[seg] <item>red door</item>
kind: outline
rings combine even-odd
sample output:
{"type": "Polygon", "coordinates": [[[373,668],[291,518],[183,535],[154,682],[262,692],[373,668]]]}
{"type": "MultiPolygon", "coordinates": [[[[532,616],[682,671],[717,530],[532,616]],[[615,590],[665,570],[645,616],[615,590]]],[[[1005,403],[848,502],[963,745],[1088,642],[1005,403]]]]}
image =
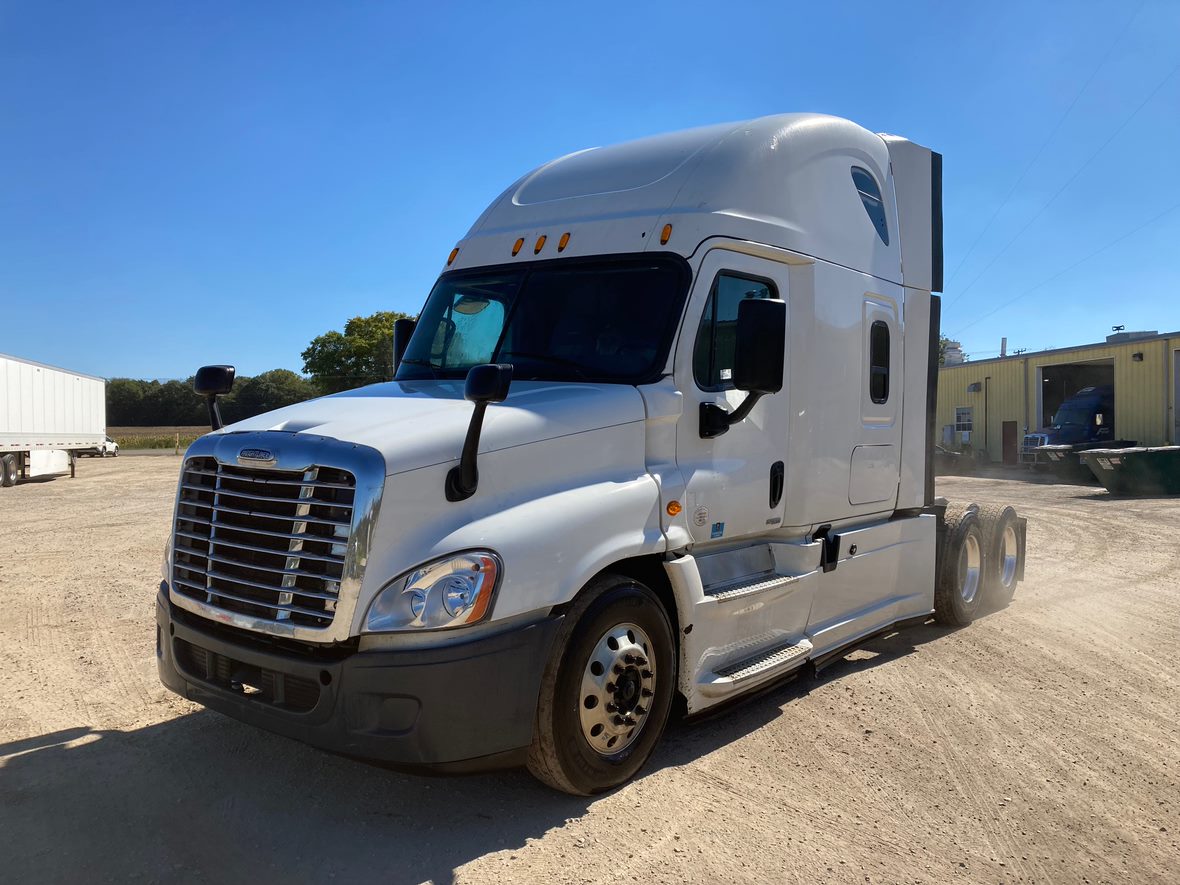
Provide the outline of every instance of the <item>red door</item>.
{"type": "Polygon", "coordinates": [[[1018,425],[1016,421],[1004,421],[1002,425],[1002,441],[1003,463],[1007,465],[1017,465],[1019,458],[1018,425]]]}

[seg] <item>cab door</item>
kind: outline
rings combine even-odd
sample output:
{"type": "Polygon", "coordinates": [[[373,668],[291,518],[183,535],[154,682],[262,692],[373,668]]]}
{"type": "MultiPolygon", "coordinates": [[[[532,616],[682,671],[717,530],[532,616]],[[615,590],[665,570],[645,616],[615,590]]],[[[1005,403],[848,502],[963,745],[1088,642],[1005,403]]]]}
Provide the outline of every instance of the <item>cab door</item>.
{"type": "Polygon", "coordinates": [[[701,437],[701,404],[712,403],[732,413],[748,395],[733,388],[734,355],[738,304],[751,297],[787,300],[788,273],[785,265],[722,249],[707,252],[697,273],[675,359],[675,378],[685,402],[677,428],[677,461],[685,481],[685,508],[693,543],[726,541],[771,531],[781,524],[789,415],[787,384],[776,394],[763,396],[745,419],[733,425],[724,434],[710,438],[701,437]]]}

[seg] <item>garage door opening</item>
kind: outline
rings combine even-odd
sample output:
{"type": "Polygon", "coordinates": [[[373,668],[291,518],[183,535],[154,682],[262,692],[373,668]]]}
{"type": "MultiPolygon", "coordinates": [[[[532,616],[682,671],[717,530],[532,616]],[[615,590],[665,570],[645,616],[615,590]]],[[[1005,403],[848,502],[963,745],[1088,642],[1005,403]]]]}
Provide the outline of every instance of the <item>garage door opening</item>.
{"type": "Polygon", "coordinates": [[[1056,423],[1065,423],[1086,428],[1075,432],[1079,442],[1091,438],[1115,438],[1117,434],[1116,422],[1117,402],[1114,387],[1114,367],[1112,359],[1044,366],[1038,370],[1041,382],[1039,386],[1038,407],[1041,428],[1051,428],[1056,423]]]}

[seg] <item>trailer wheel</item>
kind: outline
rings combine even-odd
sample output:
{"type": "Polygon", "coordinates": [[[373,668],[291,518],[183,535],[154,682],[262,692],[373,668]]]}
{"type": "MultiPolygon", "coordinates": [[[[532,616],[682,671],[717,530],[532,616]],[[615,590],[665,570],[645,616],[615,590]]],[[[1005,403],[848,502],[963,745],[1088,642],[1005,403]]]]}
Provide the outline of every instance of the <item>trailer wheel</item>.
{"type": "Polygon", "coordinates": [[[591,795],[608,790],[630,780],[650,757],[666,725],[675,688],[677,660],[673,632],[666,611],[651,589],[626,576],[607,574],[594,579],[579,596],[567,614],[543,676],[528,767],[533,776],[557,790],[576,795],[591,795]]]}
{"type": "Polygon", "coordinates": [[[934,602],[936,622],[949,626],[966,626],[973,621],[982,597],[985,564],[984,541],[977,504],[948,506],[945,517],[946,529],[943,539],[940,574],[937,579],[934,602]]]}
{"type": "Polygon", "coordinates": [[[1017,587],[1021,555],[1017,524],[1017,514],[1011,506],[997,505],[987,505],[979,508],[984,556],[984,598],[987,604],[1000,608],[1010,604],[1017,587]]]}
{"type": "Polygon", "coordinates": [[[0,460],[0,486],[9,487],[16,485],[18,475],[17,458],[15,454],[10,453],[5,455],[0,460]]]}

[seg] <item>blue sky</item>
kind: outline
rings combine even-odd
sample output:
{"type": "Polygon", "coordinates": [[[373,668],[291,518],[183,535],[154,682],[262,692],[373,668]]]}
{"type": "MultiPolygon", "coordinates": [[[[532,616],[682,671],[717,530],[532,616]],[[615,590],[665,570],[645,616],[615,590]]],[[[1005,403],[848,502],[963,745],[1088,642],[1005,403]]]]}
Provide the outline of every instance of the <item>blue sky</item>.
{"type": "Polygon", "coordinates": [[[0,1],[0,351],[110,377],[184,377],[205,362],[233,362],[244,375],[276,367],[301,369],[300,352],[314,335],[381,308],[417,311],[452,245],[491,199],[525,170],[572,150],[679,128],[785,111],[823,111],[927,144],[945,154],[946,292],[943,328],[977,358],[996,354],[1003,334],[1016,349],[1099,341],[1115,323],[1134,329],[1180,330],[1180,173],[1180,3],[1164,0],[955,3],[472,3],[45,3],[0,1]]]}

